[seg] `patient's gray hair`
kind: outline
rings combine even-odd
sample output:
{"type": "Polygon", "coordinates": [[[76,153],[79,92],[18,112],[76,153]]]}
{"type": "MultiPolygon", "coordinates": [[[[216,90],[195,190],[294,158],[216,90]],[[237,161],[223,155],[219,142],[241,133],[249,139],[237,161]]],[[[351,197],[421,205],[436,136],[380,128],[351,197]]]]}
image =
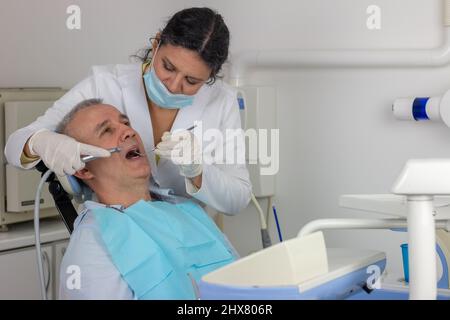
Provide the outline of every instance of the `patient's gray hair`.
{"type": "Polygon", "coordinates": [[[74,117],[76,113],[83,109],[97,105],[101,104],[103,103],[103,99],[97,98],[90,98],[92,99],[87,99],[80,102],[67,114],[66,114],[62,120],[58,125],[56,128],[56,132],[59,133],[63,134],[67,134],[67,127],[74,117]]]}

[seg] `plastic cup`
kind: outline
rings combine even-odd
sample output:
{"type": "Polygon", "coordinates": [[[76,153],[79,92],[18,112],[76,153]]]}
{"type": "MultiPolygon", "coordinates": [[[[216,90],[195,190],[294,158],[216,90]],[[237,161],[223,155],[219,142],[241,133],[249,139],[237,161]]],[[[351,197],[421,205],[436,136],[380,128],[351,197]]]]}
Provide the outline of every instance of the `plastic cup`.
{"type": "Polygon", "coordinates": [[[408,244],[406,243],[400,246],[402,250],[403,265],[403,269],[404,273],[405,282],[409,283],[409,272],[408,253],[408,244]]]}

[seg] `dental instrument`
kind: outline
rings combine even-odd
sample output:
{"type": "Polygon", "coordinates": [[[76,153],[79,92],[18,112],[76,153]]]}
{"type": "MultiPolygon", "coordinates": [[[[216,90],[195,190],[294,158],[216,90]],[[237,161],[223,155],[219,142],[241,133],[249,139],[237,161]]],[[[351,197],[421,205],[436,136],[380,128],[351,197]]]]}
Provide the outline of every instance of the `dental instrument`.
{"type": "Polygon", "coordinates": [[[260,220],[261,230],[260,228],[261,233],[261,237],[263,248],[267,248],[271,246],[272,246],[272,242],[270,236],[267,225],[267,222],[264,216],[264,214],[253,192],[251,195],[251,199],[257,210],[259,214],[260,220]]]}
{"type": "MultiPolygon", "coordinates": [[[[83,156],[81,159],[84,163],[89,162],[93,160],[97,159],[100,157],[89,155],[87,156],[83,156]]],[[[119,147],[115,147],[113,148],[107,149],[111,154],[116,152],[120,152],[121,150],[121,148],[119,147]]]]}
{"type": "Polygon", "coordinates": [[[43,174],[41,179],[37,188],[36,196],[35,196],[34,219],[35,243],[36,248],[37,260],[38,271],[41,293],[43,300],[47,300],[47,295],[45,282],[45,278],[43,269],[42,256],[40,236],[39,213],[39,207],[41,196],[41,190],[44,184],[53,172],[54,171],[48,170],[43,174]]]}
{"type": "Polygon", "coordinates": [[[197,125],[194,125],[190,127],[184,130],[189,131],[190,131],[194,129],[197,125]]]}
{"type": "MultiPolygon", "coordinates": [[[[190,127],[186,129],[184,130],[186,131],[190,131],[194,129],[197,125],[194,125],[190,127]]],[[[156,151],[156,145],[155,147],[151,149],[152,153],[155,149],[156,151]]]]}

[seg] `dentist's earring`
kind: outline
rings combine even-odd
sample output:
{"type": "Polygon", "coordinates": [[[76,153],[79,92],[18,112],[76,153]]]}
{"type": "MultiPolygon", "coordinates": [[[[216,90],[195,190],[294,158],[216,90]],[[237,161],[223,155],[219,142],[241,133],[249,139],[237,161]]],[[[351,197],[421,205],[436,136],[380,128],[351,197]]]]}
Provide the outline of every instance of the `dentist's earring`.
{"type": "Polygon", "coordinates": [[[156,52],[155,51],[158,47],[160,43],[161,39],[161,34],[162,33],[158,32],[155,37],[149,39],[151,40],[152,52],[156,52]]]}

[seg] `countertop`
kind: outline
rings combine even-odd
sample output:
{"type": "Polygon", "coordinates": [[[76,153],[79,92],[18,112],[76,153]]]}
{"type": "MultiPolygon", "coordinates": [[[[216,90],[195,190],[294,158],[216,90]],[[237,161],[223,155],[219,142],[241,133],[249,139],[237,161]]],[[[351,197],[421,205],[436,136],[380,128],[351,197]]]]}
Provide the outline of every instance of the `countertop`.
{"type": "MultiPolygon", "coordinates": [[[[14,224],[8,226],[8,231],[4,232],[0,232],[0,252],[35,245],[33,220],[25,222],[14,224]]],[[[70,235],[60,217],[44,218],[40,220],[40,239],[42,244],[60,240],[68,239],[70,235]]]]}

